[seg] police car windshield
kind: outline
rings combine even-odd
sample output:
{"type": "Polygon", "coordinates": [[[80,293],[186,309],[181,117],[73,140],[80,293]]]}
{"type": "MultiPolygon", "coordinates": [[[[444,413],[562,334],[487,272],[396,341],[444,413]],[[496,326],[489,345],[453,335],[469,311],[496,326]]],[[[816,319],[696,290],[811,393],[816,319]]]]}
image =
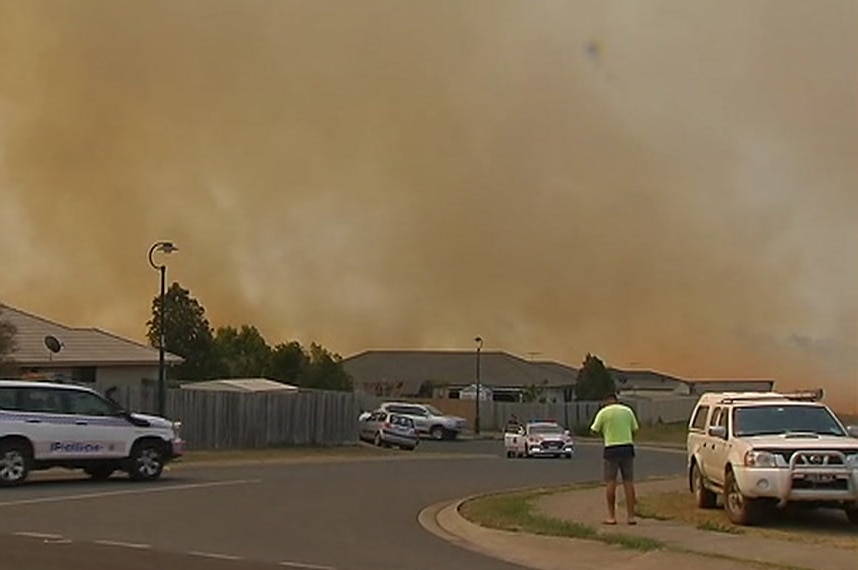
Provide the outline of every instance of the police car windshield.
{"type": "Polygon", "coordinates": [[[736,407],[733,412],[733,431],[736,436],[744,437],[762,435],[775,435],[793,433],[811,433],[823,435],[844,436],[846,435],[836,419],[826,407],[815,405],[801,405],[779,406],[765,405],[767,406],[756,406],[736,407]]]}

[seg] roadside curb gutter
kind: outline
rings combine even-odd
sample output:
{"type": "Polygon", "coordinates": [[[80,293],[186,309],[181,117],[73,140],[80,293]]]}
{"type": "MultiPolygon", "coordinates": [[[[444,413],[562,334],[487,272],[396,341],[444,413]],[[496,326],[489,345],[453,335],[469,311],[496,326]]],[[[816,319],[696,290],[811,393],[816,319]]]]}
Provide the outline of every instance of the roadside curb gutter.
{"type": "MultiPolygon", "coordinates": [[[[711,536],[688,542],[686,551],[682,542],[676,544],[674,534],[686,535],[678,528],[663,528],[659,524],[649,530],[662,532],[644,533],[652,538],[665,542],[667,548],[645,552],[594,540],[533,534],[487,528],[467,520],[460,513],[460,507],[469,500],[504,493],[487,493],[432,505],[422,510],[418,516],[418,521],[425,530],[446,541],[483,555],[536,570],[567,570],[571,567],[582,570],[661,570],[665,568],[692,567],[696,570],[732,570],[758,568],[768,563],[782,568],[837,569],[852,568],[852,551],[833,552],[817,545],[796,545],[790,542],[761,540],[753,559],[742,555],[748,548],[732,548],[732,542],[738,547],[743,537],[706,532],[688,528],[694,534],[703,533],[711,536]],[[782,556],[770,556],[778,546],[781,542],[780,549],[792,551],[792,562],[786,565],[782,556]],[[658,536],[667,529],[667,536],[658,536]]],[[[620,534],[628,536],[642,536],[640,525],[626,532],[597,530],[603,535],[620,534]]]]}

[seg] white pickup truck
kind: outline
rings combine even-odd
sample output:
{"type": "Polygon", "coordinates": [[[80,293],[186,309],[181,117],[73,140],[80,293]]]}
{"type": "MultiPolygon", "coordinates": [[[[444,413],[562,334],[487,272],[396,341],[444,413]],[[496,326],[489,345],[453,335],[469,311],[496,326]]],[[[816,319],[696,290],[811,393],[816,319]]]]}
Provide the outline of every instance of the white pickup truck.
{"type": "Polygon", "coordinates": [[[735,524],[749,525],[758,523],[775,508],[794,503],[842,509],[853,524],[858,522],[858,427],[846,428],[829,408],[820,402],[777,393],[708,393],[701,397],[692,413],[687,436],[687,458],[689,485],[699,508],[714,508],[721,496],[728,517],[735,524]]]}

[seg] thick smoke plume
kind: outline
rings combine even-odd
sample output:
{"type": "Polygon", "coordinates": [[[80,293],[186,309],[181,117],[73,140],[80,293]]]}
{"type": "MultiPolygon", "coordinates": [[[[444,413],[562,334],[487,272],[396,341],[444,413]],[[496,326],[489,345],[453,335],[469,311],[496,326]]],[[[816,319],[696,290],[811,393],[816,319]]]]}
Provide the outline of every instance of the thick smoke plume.
{"type": "Polygon", "coordinates": [[[639,366],[694,377],[774,377],[785,387],[824,387],[841,407],[858,407],[858,109],[858,3],[838,0],[512,2],[459,1],[79,0],[72,2],[0,0],[0,256],[2,301],[72,324],[95,325],[140,339],[158,281],[144,254],[156,239],[173,239],[182,250],[169,259],[169,274],[201,300],[215,324],[255,323],[270,340],[315,340],[344,355],[368,348],[471,348],[475,333],[490,347],[578,364],[588,350],[615,366],[639,366]]]}

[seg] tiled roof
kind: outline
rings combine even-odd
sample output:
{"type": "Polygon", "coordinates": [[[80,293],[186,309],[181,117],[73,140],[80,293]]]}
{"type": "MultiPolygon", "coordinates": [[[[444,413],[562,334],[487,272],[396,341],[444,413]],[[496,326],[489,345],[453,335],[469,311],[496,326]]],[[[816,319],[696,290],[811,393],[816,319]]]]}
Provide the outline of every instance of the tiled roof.
{"type": "MultiPolygon", "coordinates": [[[[402,383],[407,390],[414,391],[425,381],[456,386],[466,386],[474,383],[476,375],[476,351],[392,350],[370,350],[343,359],[344,368],[354,379],[356,387],[366,383],[383,382],[402,383]]],[[[480,357],[480,369],[481,382],[487,386],[504,387],[523,387],[532,385],[567,386],[574,384],[577,374],[575,369],[559,363],[542,361],[534,362],[501,351],[482,351],[480,357]]]]}
{"type": "MultiPolygon", "coordinates": [[[[143,344],[123,338],[96,328],[79,328],[69,327],[0,303],[0,319],[12,323],[16,328],[15,341],[17,348],[12,357],[18,366],[58,367],[62,366],[141,365],[157,365],[159,357],[158,350],[143,344]],[[59,353],[53,354],[45,347],[45,338],[50,334],[61,341],[63,346],[59,353]]],[[[177,364],[183,362],[181,357],[167,353],[165,357],[167,364],[177,364]]]]}

